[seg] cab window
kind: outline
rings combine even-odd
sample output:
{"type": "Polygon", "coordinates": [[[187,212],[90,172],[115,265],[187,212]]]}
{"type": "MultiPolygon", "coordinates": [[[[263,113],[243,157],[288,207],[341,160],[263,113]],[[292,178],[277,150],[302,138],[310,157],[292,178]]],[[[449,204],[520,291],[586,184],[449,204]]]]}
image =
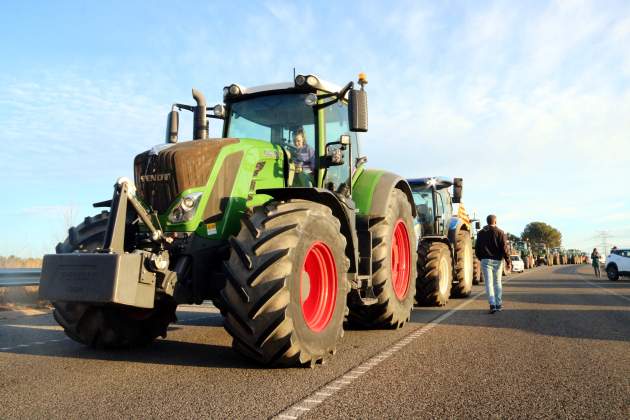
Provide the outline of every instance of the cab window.
{"type": "Polygon", "coordinates": [[[441,208],[440,210],[443,220],[447,221],[451,218],[452,214],[452,205],[450,196],[447,189],[443,189],[438,191],[439,202],[441,208]]]}
{"type": "Polygon", "coordinates": [[[324,117],[325,121],[324,132],[324,140],[326,144],[338,141],[342,135],[350,135],[351,147],[342,150],[341,146],[337,145],[333,145],[328,147],[324,154],[336,154],[343,161],[343,165],[327,167],[324,180],[324,187],[336,192],[342,183],[350,185],[350,164],[354,172],[355,162],[351,159],[350,152],[352,148],[352,155],[357,157],[359,152],[358,147],[357,134],[349,131],[348,112],[347,105],[342,102],[338,102],[324,108],[324,117]]]}
{"type": "Polygon", "coordinates": [[[413,191],[412,196],[413,194],[414,204],[416,205],[418,222],[422,225],[423,232],[426,234],[434,234],[434,227],[435,215],[433,203],[432,191],[430,189],[426,190],[421,190],[413,191]]]}

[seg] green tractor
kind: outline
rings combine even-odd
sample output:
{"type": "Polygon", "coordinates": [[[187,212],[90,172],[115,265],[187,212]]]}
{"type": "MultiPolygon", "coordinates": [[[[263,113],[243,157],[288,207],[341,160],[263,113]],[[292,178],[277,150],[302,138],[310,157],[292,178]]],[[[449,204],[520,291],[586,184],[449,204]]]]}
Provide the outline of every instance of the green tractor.
{"type": "Polygon", "coordinates": [[[416,304],[427,306],[441,306],[446,304],[450,297],[468,297],[472,291],[474,268],[474,257],[471,234],[472,226],[461,204],[458,214],[453,213],[453,203],[461,203],[463,184],[461,178],[449,179],[441,177],[409,179],[417,212],[418,254],[418,276],[416,284],[416,304]],[[448,190],[453,185],[453,196],[448,190]]]}
{"type": "Polygon", "coordinates": [[[367,80],[360,74],[357,89],[352,81],[341,88],[311,75],[297,75],[292,82],[248,88],[234,84],[224,87],[223,103],[208,108],[203,94],[193,89],[196,105],[174,104],[167,121],[167,142],[137,155],[134,161],[135,182],[122,178],[115,183],[113,199],[94,204],[110,210],[85,219],[79,226],[70,229],[68,238],[57,246],[57,253],[44,258],[39,294],[53,303],[55,318],[71,339],[100,349],[146,345],[159,336],[165,337],[169,323],[175,322],[177,304],[198,304],[211,299],[224,316],[224,327],[233,339],[234,350],[264,365],[311,366],[334,354],[345,324],[360,328],[401,328],[409,319],[415,296],[416,262],[414,220],[416,213],[411,188],[405,179],[393,173],[365,168],[367,159],[360,154],[357,132],[367,132],[367,80]],[[179,142],[179,114],[183,110],[193,112],[193,141],[179,142]],[[222,138],[208,138],[208,117],[223,121],[222,138]]]}
{"type": "Polygon", "coordinates": [[[544,265],[551,266],[553,265],[553,254],[546,244],[542,243],[536,243],[532,245],[533,247],[533,252],[536,256],[535,263],[536,261],[536,266],[540,266],[544,265]]]}

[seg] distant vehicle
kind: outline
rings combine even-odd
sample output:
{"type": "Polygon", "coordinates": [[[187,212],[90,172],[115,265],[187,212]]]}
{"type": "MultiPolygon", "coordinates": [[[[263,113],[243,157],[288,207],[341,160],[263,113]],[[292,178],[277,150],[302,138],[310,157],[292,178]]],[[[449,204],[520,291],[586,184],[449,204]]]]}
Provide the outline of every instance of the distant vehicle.
{"type": "Polygon", "coordinates": [[[512,268],[511,269],[512,272],[523,272],[524,270],[524,262],[519,255],[512,255],[510,256],[512,268]]]}
{"type": "Polygon", "coordinates": [[[607,273],[608,278],[613,281],[618,280],[620,276],[630,276],[630,249],[616,249],[607,257],[605,265],[605,269],[607,273]]]}

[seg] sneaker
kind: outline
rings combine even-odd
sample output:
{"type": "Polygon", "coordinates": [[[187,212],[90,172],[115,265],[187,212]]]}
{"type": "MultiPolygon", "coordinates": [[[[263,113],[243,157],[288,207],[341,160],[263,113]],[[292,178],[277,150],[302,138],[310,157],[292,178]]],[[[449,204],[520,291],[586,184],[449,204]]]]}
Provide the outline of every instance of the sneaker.
{"type": "Polygon", "coordinates": [[[497,305],[496,307],[496,311],[500,312],[502,311],[502,307],[501,305],[497,305]]]}
{"type": "Polygon", "coordinates": [[[490,314],[494,314],[497,310],[496,306],[494,305],[490,305],[490,309],[489,312],[490,314]]]}

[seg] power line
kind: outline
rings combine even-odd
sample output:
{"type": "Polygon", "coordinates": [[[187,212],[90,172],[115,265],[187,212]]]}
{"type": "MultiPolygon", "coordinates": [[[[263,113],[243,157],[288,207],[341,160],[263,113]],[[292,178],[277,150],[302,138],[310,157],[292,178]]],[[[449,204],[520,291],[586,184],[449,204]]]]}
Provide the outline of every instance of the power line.
{"type": "Polygon", "coordinates": [[[608,231],[603,231],[603,230],[597,232],[596,238],[599,238],[600,242],[600,246],[604,249],[604,255],[607,256],[608,254],[608,247],[609,245],[607,240],[615,236],[610,234],[608,231]]]}

